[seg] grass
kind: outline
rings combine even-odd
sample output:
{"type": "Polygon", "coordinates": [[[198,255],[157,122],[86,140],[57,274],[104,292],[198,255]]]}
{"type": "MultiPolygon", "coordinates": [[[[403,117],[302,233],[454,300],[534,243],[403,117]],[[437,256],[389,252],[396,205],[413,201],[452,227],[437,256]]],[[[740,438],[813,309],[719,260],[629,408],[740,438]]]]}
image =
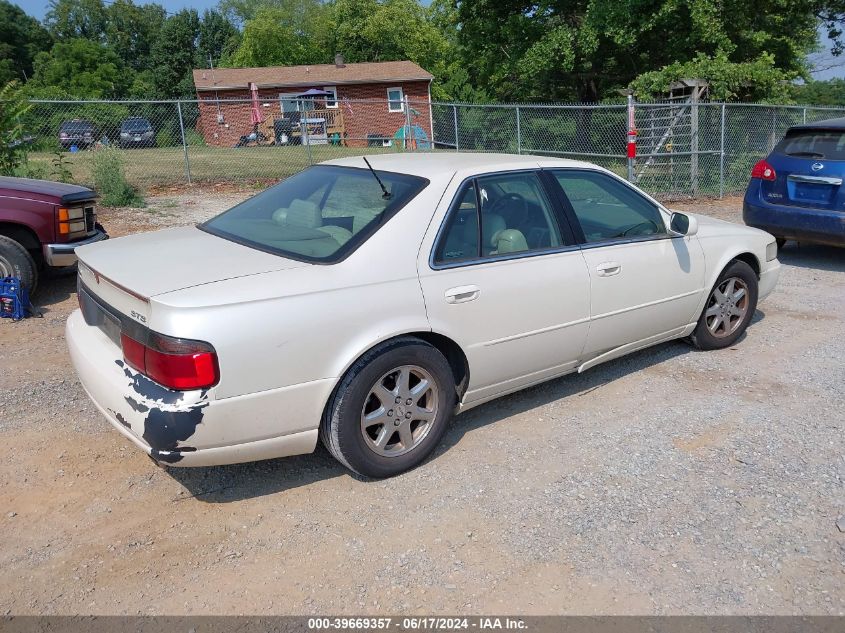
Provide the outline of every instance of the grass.
{"type": "MultiPolygon", "coordinates": [[[[271,181],[285,178],[300,171],[309,165],[308,148],[303,146],[220,148],[200,146],[189,146],[188,152],[191,180],[198,183],[271,181]]],[[[142,190],[155,187],[186,183],[186,164],[182,147],[167,148],[133,149],[121,150],[126,178],[130,184],[142,190]]],[[[74,182],[93,186],[93,158],[96,152],[87,150],[74,153],[65,153],[66,163],[74,182]]],[[[310,147],[314,162],[349,156],[396,151],[391,149],[373,148],[348,148],[327,145],[310,147]]],[[[49,167],[52,154],[44,152],[36,152],[29,155],[29,161],[35,165],[43,164],[49,167]]]]}

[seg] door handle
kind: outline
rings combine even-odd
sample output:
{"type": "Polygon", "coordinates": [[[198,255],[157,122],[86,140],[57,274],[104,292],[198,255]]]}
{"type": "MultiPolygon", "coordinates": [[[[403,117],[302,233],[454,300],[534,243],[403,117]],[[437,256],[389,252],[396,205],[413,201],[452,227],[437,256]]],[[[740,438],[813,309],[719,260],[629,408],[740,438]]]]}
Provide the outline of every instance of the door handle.
{"type": "Polygon", "coordinates": [[[610,261],[612,262],[605,262],[598,265],[596,269],[599,276],[610,276],[618,274],[621,270],[621,263],[610,261]]]}
{"type": "Polygon", "coordinates": [[[481,290],[475,285],[467,285],[448,289],[445,293],[445,299],[447,303],[454,304],[468,302],[478,298],[481,290]]]}

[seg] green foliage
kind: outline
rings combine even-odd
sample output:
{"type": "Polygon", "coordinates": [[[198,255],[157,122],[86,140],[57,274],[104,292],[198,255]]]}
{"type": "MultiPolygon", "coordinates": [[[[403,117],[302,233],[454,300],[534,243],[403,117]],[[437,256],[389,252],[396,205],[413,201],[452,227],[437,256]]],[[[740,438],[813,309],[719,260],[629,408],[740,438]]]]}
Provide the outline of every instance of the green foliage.
{"type": "Polygon", "coordinates": [[[100,194],[100,203],[105,206],[110,207],[128,206],[137,207],[143,206],[144,202],[135,188],[128,183],[124,170],[123,160],[120,150],[113,148],[101,148],[93,153],[92,177],[95,190],[100,194]]]}
{"type": "Polygon", "coordinates": [[[753,61],[736,63],[729,61],[725,53],[719,53],[715,58],[700,54],[694,59],[684,63],[676,62],[659,70],[643,73],[630,84],[640,98],[657,98],[665,95],[671,83],[684,78],[694,78],[703,79],[709,82],[709,95],[712,100],[721,101],[769,101],[779,103],[788,103],[790,98],[787,80],[794,79],[797,73],[776,67],[773,55],[765,54],[753,61]]]}
{"type": "Polygon", "coordinates": [[[801,104],[809,104],[829,106],[845,106],[845,79],[836,78],[826,81],[810,81],[801,85],[793,85],[791,88],[791,95],[794,102],[801,104]]]}
{"type": "Polygon", "coordinates": [[[240,45],[225,64],[237,67],[311,64],[326,62],[327,52],[319,46],[317,39],[297,30],[289,12],[284,9],[276,7],[264,7],[257,10],[255,17],[246,22],[240,45]]]}
{"type": "Polygon", "coordinates": [[[18,167],[26,161],[25,128],[23,124],[25,116],[32,106],[25,101],[18,82],[12,81],[0,88],[0,175],[13,175],[18,167]]]}
{"type": "Polygon", "coordinates": [[[49,52],[42,52],[37,55],[35,61],[35,73],[31,83],[33,87],[51,88],[59,90],[70,96],[92,99],[117,98],[125,93],[128,78],[121,60],[113,51],[106,46],[86,39],[76,38],[57,42],[49,52]]]}
{"type": "Polygon", "coordinates": [[[57,147],[53,152],[53,156],[50,161],[50,167],[49,174],[51,180],[68,183],[72,182],[73,177],[69,167],[69,163],[66,159],[66,154],[61,147],[57,147]]]}
{"type": "Polygon", "coordinates": [[[27,78],[32,76],[34,58],[37,53],[49,49],[52,44],[51,36],[38,21],[27,15],[17,6],[5,0],[0,0],[0,85],[4,85],[13,79],[23,81],[27,78]]]}
{"type": "Polygon", "coordinates": [[[168,17],[151,51],[151,61],[153,81],[158,97],[193,97],[195,93],[192,77],[192,70],[195,66],[196,58],[196,44],[199,36],[200,22],[196,9],[184,9],[176,14],[168,17]]]}
{"type": "MultiPolygon", "coordinates": [[[[642,74],[703,59],[727,60],[720,66],[732,75],[724,92],[740,96],[743,91],[729,88],[738,73],[763,81],[754,96],[778,94],[778,81],[807,73],[807,55],[815,46],[817,17],[820,7],[839,3],[802,0],[772,0],[766,3],[734,2],[727,4],[722,0],[656,0],[649,2],[619,2],[615,0],[547,0],[539,3],[528,0],[476,0],[458,2],[458,21],[466,64],[471,62],[481,80],[501,99],[551,99],[593,101],[610,97],[642,74]],[[748,64],[735,69],[728,64],[748,64]],[[781,73],[768,72],[770,66],[781,73]]],[[[653,75],[644,81],[653,86],[653,75]]]]}

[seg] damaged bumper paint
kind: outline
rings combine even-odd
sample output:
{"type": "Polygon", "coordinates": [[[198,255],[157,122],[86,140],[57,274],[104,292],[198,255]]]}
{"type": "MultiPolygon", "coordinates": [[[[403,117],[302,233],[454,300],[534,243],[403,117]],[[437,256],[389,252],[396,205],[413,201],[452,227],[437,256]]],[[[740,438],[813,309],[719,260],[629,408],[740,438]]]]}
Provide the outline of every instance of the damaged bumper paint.
{"type": "Polygon", "coordinates": [[[71,358],[85,390],[98,408],[115,428],[159,463],[177,466],[208,466],[252,461],[313,452],[317,442],[319,417],[306,405],[331,386],[320,381],[267,392],[217,400],[212,390],[182,391],[169,390],[127,366],[122,359],[119,348],[98,328],[88,326],[78,309],[69,318],[66,331],[71,358]],[[279,421],[279,411],[290,413],[294,416],[279,421]]]}

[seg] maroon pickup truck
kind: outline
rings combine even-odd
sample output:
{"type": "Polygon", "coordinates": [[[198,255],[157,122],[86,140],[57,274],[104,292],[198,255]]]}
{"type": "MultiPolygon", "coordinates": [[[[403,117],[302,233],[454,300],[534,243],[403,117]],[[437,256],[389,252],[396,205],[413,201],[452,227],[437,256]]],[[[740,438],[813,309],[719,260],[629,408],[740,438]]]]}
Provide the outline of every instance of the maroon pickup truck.
{"type": "Polygon", "coordinates": [[[108,235],[96,221],[95,192],[82,186],[39,180],[5,177],[0,177],[0,277],[13,276],[20,278],[23,285],[33,291],[37,287],[39,272],[46,268],[70,266],[76,262],[75,247],[107,239],[108,235]]]}

